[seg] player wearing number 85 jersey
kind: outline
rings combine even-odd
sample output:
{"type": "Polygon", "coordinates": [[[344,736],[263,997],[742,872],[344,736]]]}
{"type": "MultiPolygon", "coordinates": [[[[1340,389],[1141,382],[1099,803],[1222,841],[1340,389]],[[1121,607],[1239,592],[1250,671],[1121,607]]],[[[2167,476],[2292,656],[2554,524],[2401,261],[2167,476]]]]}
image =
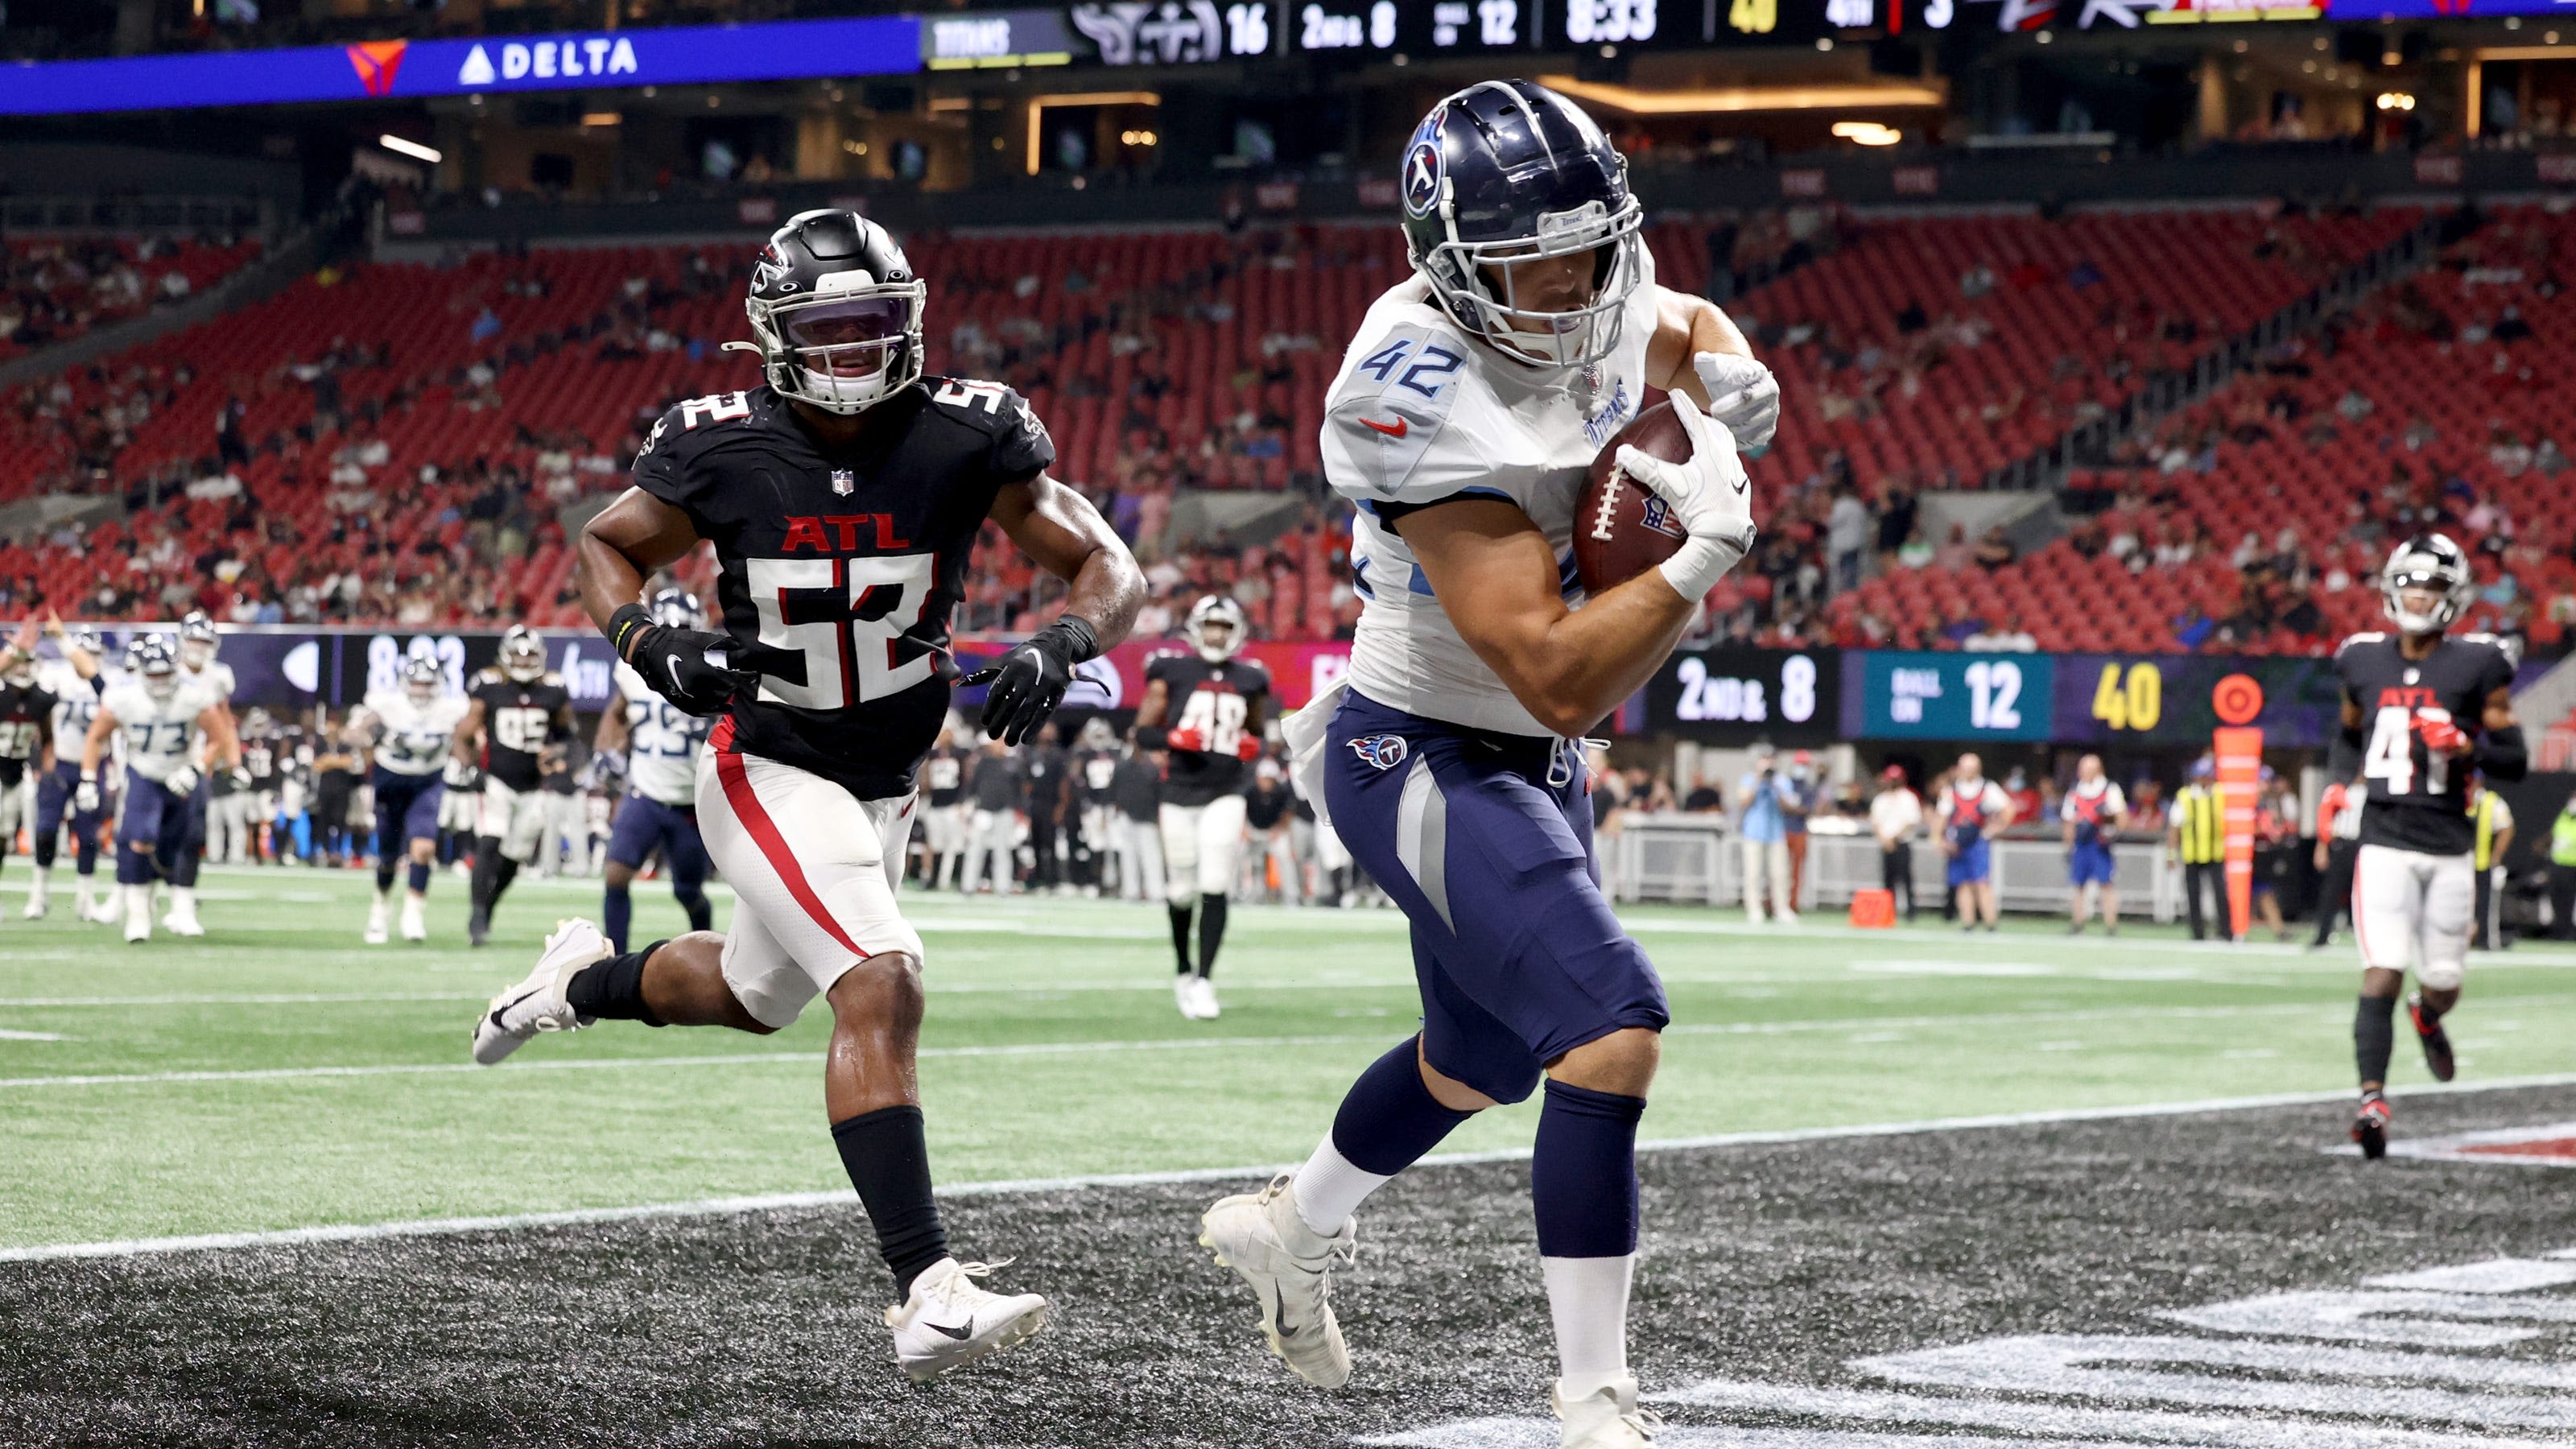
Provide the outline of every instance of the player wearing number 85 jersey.
{"type": "Polygon", "coordinates": [[[1229,895],[1242,864],[1250,764],[1263,753],[1262,728],[1272,684],[1264,665],[1235,657],[1247,634],[1244,612],[1233,599],[1208,595],[1194,605],[1184,625],[1194,652],[1159,654],[1146,664],[1147,688],[1136,717],[1137,741],[1145,748],[1169,751],[1158,821],[1167,875],[1166,898],[1177,961],[1176,1004],[1187,1019],[1215,1019],[1220,1011],[1210,982],[1225,930],[1229,895]],[[1193,902],[1198,914],[1198,950],[1194,964],[1190,948],[1193,902]]]}
{"type": "Polygon", "coordinates": [[[480,672],[468,689],[466,713],[456,726],[453,757],[469,765],[479,762],[484,782],[470,891],[469,944],[479,947],[487,940],[493,912],[521,866],[531,863],[546,835],[547,807],[541,758],[550,746],[573,735],[574,719],[570,692],[561,678],[548,670],[545,641],[524,626],[513,626],[502,639],[497,666],[480,672]]]}
{"type": "Polygon", "coordinates": [[[2362,1099],[2351,1134],[2368,1158],[2384,1154],[2389,1113],[2382,1089],[2392,1048],[2394,1012],[2409,968],[2420,990],[2406,1002],[2433,1076],[2449,1081],[2455,1061],[2441,1020],[2461,996],[2474,905],[2474,826],[2466,811],[2471,771],[2502,781],[2520,780],[2528,769],[2526,745],[2511,709],[2512,656],[2501,640],[2483,634],[2445,635],[2476,593],[2466,555],[2443,534],[2411,537],[2393,553],[2382,576],[2383,605],[2397,632],[2355,634],[2339,648],[2335,664],[2344,686],[2343,729],[2333,776],[2349,779],[2355,750],[2366,789],[2350,907],[2365,968],[2354,1033],[2362,1099]]]}
{"type": "Polygon", "coordinates": [[[898,1304],[886,1313],[901,1368],[921,1380],[1026,1339],[1046,1321],[1043,1297],[989,1293],[972,1281],[989,1270],[952,1259],[933,1197],[913,1059],[923,1004],[920,943],[894,899],[914,815],[914,771],[944,722],[953,678],[948,626],[978,533],[989,518],[1033,561],[1069,584],[1065,614],[986,670],[985,730],[1017,745],[1061,702],[1075,664],[1123,638],[1141,597],[1141,573],[1116,535],[1078,493],[1046,476],[1055,452],[1044,428],[1007,386],[922,376],[923,284],[889,234],[852,212],[814,210],[789,219],[757,254],[746,307],[767,385],[681,404],[657,424],[635,463],[634,487],[586,524],[578,551],[583,602],[642,683],[691,714],[719,716],[695,777],[699,829],[739,902],[724,936],[699,931],[620,954],[586,921],[566,924],[526,981],[499,996],[476,1030],[475,1059],[491,1064],[536,1034],[609,1018],[775,1032],[822,994],[834,1019],[823,1092],[834,1140],[894,1278],[898,1304]],[[641,602],[645,578],[707,542],[717,554],[719,630],[658,622],[641,602]]]}

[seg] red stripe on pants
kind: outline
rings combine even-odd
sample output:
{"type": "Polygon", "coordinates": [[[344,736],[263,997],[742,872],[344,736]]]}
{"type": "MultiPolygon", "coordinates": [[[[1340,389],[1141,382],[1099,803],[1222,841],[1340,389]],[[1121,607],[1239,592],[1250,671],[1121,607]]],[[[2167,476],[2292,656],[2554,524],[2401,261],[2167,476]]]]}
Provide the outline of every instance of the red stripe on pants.
{"type": "Polygon", "coordinates": [[[722,751],[715,756],[717,771],[727,802],[797,903],[835,940],[864,960],[873,954],[856,945],[826,909],[749,782],[741,754],[722,751]]]}

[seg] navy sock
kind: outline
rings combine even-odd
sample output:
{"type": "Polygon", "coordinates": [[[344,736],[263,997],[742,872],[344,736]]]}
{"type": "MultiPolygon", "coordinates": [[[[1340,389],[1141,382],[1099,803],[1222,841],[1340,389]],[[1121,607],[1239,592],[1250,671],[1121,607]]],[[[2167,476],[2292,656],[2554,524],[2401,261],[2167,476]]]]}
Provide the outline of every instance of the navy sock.
{"type": "Polygon", "coordinates": [[[712,912],[711,903],[701,890],[693,888],[684,893],[675,892],[676,898],[683,908],[692,931],[706,931],[712,929],[712,912]]]}
{"type": "Polygon", "coordinates": [[[396,867],[389,858],[381,858],[374,871],[377,894],[382,895],[390,891],[396,875],[396,867]]]}
{"type": "Polygon", "coordinates": [[[1210,977],[1222,943],[1227,921],[1228,898],[1221,894],[1205,894],[1200,897],[1199,926],[1199,946],[1197,972],[1202,978],[1210,977]]]}
{"type": "Polygon", "coordinates": [[[2392,998],[2364,995],[2359,998],[2355,1018],[2354,1035],[2358,1081],[2364,1083],[2385,1082],[2393,1047],[2393,1017],[2397,1002],[2392,998]]]}
{"type": "Polygon", "coordinates": [[[414,861],[407,868],[407,885],[410,892],[425,896],[429,888],[432,877],[432,867],[430,863],[414,861]]]}
{"type": "Polygon", "coordinates": [[[1333,1147],[1354,1167],[1386,1178],[1402,1172],[1474,1114],[1446,1109],[1431,1094],[1420,1075],[1417,1038],[1409,1038],[1374,1061],[1352,1085],[1338,1109],[1330,1131],[1333,1147]]]}
{"type": "Polygon", "coordinates": [[[949,1253],[932,1191],[921,1108],[900,1104],[833,1123],[832,1134],[846,1170],[878,1236],[881,1254],[894,1275],[898,1297],[907,1299],[914,1277],[949,1253]]]}
{"type": "Polygon", "coordinates": [[[1532,1159],[1533,1200],[1539,1252],[1544,1257],[1577,1258],[1622,1257],[1637,1250],[1640,1192],[1635,1167],[1635,1134],[1646,1105],[1645,1099],[1584,1089],[1551,1079],[1544,1084],[1545,1097],[1532,1159]]]}
{"type": "Polygon", "coordinates": [[[643,969],[650,956],[667,942],[657,941],[637,952],[621,954],[580,970],[566,985],[566,1000],[580,1015],[597,1019],[634,1020],[655,1028],[665,1024],[646,1005],[642,988],[643,969]]]}
{"type": "Polygon", "coordinates": [[[631,924],[632,910],[631,889],[621,886],[609,886],[604,889],[603,912],[603,932],[614,947],[622,952],[625,948],[631,924]]]}

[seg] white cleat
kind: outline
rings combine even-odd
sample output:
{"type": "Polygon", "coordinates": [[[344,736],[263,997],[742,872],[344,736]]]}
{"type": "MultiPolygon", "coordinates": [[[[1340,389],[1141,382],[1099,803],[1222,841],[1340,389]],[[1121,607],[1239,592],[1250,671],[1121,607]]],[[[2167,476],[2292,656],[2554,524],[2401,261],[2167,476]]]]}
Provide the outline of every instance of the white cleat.
{"type": "Polygon", "coordinates": [[[1004,1264],[960,1263],[954,1257],[941,1259],[915,1278],[905,1303],[887,1308],[882,1319],[893,1332],[898,1366],[918,1384],[981,1358],[1026,1342],[1046,1326],[1049,1301],[1037,1294],[997,1295],[976,1282],[1004,1264]]]}
{"type": "Polygon", "coordinates": [[[540,1032],[574,1031],[585,1025],[565,998],[566,985],[579,970],[614,954],[611,945],[591,922],[577,918],[564,921],[547,939],[538,963],[523,981],[495,996],[475,1027],[472,1042],[472,1060],[483,1066],[496,1065],[540,1032]]]}
{"type": "Polygon", "coordinates": [[[94,904],[87,901],[82,902],[80,909],[80,918],[91,923],[102,924],[114,924],[123,918],[123,887],[112,887],[94,904]]]}
{"type": "Polygon", "coordinates": [[[203,937],[206,933],[192,906],[175,906],[163,917],[162,926],[174,935],[185,937],[203,937]]]}
{"type": "Polygon", "coordinates": [[[48,910],[48,895],[42,887],[31,888],[23,913],[23,918],[29,920],[44,919],[48,910]]]}
{"type": "Polygon", "coordinates": [[[1216,1020],[1220,1015],[1220,1008],[1211,981],[1207,978],[1193,975],[1190,979],[1191,1007],[1188,1013],[1194,1020],[1216,1020]]]}
{"type": "Polygon", "coordinates": [[[1566,1391],[1569,1380],[1559,1379],[1552,1391],[1552,1402],[1563,1424],[1561,1449],[1648,1449],[1663,1423],[1653,1414],[1638,1407],[1638,1384],[1632,1376],[1604,1383],[1595,1380],[1577,1387],[1583,1391],[1570,1398],[1566,1391]]]}
{"type": "Polygon", "coordinates": [[[390,940],[390,911],[385,899],[379,895],[372,903],[363,938],[364,945],[385,945],[390,940]]]}
{"type": "Polygon", "coordinates": [[[1300,1219],[1289,1190],[1290,1176],[1282,1174],[1260,1193],[1222,1198],[1203,1214],[1199,1244],[1214,1250],[1216,1263],[1230,1267],[1252,1287],[1258,1300],[1262,1330],[1271,1349],[1301,1377],[1320,1388],[1339,1388],[1349,1380],[1351,1366],[1348,1351],[1329,1301],[1332,1266],[1351,1263],[1355,1256],[1355,1222],[1348,1221],[1330,1238],[1316,1233],[1300,1219]]]}
{"type": "Polygon", "coordinates": [[[425,916],[425,901],[420,896],[407,894],[400,915],[399,932],[401,939],[408,943],[422,943],[428,939],[425,916]]]}
{"type": "Polygon", "coordinates": [[[130,944],[148,942],[152,932],[150,910],[145,906],[126,910],[123,914],[123,939],[130,944]]]}
{"type": "Polygon", "coordinates": [[[1195,999],[1191,984],[1195,978],[1188,974],[1179,974],[1174,977],[1174,993],[1176,1009],[1185,1020],[1195,1020],[1195,999]]]}

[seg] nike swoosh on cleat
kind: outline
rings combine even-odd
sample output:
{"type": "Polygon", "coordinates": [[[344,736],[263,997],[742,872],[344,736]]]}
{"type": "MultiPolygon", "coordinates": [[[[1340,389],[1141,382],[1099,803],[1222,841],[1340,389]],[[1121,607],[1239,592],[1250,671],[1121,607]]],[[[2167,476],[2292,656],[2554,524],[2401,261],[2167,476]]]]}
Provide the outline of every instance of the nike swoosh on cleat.
{"type": "Polygon", "coordinates": [[[1394,439],[1402,439],[1407,435],[1409,428],[1409,420],[1399,417],[1391,424],[1364,418],[1358,419],[1364,426],[1394,439]]]}
{"type": "Polygon", "coordinates": [[[937,1333],[954,1340],[963,1342],[973,1336],[973,1326],[971,1320],[965,1324],[953,1328],[945,1325],[932,1323],[925,1325],[937,1333]]]}

